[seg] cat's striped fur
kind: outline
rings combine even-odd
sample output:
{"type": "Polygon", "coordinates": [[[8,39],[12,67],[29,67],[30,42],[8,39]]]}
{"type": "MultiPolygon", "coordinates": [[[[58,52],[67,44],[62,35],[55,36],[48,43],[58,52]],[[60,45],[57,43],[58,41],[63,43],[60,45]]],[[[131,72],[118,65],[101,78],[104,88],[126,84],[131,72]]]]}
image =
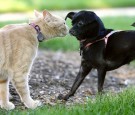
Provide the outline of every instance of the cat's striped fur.
{"type": "MultiPolygon", "coordinates": [[[[28,83],[28,75],[33,61],[36,55],[36,54],[38,47],[37,33],[33,27],[28,24],[15,24],[13,25],[8,25],[0,29],[0,90],[1,108],[3,108],[9,110],[14,108],[15,107],[13,103],[9,102],[9,82],[11,81],[15,87],[21,99],[24,103],[26,107],[31,108],[35,108],[41,104],[39,100],[34,101],[30,96],[30,93],[28,83]]],[[[34,23],[40,27],[42,33],[45,37],[47,39],[54,37],[61,36],[65,36],[67,33],[67,27],[65,23],[64,19],[51,15],[48,11],[43,11],[43,14],[38,13],[40,12],[35,11],[36,19],[32,21],[34,23]]]]}

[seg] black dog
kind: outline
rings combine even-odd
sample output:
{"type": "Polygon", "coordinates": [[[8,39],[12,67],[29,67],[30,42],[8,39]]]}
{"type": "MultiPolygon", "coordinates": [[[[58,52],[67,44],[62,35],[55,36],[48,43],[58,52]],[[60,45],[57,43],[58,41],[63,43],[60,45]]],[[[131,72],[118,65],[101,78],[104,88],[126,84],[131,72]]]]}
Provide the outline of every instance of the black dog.
{"type": "MultiPolygon", "coordinates": [[[[106,29],[103,24],[99,17],[93,12],[89,11],[81,11],[77,13],[71,12],[67,14],[66,18],[70,18],[72,20],[72,24],[73,26],[70,30],[70,34],[76,37],[80,42],[80,50],[82,58],[81,63],[80,70],[70,91],[67,95],[63,96],[61,93],[58,98],[61,99],[67,100],[71,95],[72,97],[86,76],[91,70],[93,68],[97,69],[98,73],[98,92],[101,92],[103,89],[103,85],[105,77],[107,71],[113,70],[123,65],[128,63],[134,59],[135,59],[135,31],[127,30],[129,31],[121,31],[115,32],[111,35],[107,35],[114,30],[110,29],[106,29]],[[108,36],[108,39],[104,37],[104,36],[108,36]]],[[[133,26],[135,25],[134,23],[133,26]]]]}

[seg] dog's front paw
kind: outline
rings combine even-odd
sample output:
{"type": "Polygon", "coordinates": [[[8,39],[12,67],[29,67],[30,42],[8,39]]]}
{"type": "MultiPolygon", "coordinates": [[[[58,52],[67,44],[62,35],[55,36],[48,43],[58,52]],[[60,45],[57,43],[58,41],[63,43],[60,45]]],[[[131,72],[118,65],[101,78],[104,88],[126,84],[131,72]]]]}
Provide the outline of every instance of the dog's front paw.
{"type": "Polygon", "coordinates": [[[14,104],[10,102],[6,103],[8,104],[3,103],[5,104],[1,104],[1,107],[2,109],[11,110],[15,108],[14,104]]]}
{"type": "Polygon", "coordinates": [[[28,104],[26,106],[31,109],[35,109],[37,107],[42,105],[42,103],[38,100],[33,101],[35,100],[32,101],[28,104]]]}
{"type": "Polygon", "coordinates": [[[56,97],[60,100],[64,100],[67,101],[69,97],[70,96],[66,95],[65,96],[61,94],[60,93],[58,97],[56,97]]]}

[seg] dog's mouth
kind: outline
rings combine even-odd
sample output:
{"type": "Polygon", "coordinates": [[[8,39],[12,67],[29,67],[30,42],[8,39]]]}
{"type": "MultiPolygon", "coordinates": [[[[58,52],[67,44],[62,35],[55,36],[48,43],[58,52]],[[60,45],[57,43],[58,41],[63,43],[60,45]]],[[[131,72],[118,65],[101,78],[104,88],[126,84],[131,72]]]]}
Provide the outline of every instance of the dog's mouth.
{"type": "Polygon", "coordinates": [[[80,41],[81,39],[78,33],[72,30],[70,30],[69,33],[70,35],[76,37],[76,39],[80,41]]]}
{"type": "Polygon", "coordinates": [[[71,29],[70,28],[69,33],[70,35],[78,37],[77,36],[77,35],[76,31],[75,31],[71,29]]]}
{"type": "Polygon", "coordinates": [[[77,40],[79,40],[80,42],[81,38],[80,34],[75,31],[70,29],[69,33],[72,37],[73,36],[77,38],[77,40]]]}

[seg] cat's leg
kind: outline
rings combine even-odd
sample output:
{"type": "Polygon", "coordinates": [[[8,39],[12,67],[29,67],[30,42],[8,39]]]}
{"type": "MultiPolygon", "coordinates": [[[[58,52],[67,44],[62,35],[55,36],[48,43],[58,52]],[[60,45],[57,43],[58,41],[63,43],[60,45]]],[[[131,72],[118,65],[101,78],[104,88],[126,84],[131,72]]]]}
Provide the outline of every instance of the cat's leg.
{"type": "Polygon", "coordinates": [[[1,104],[1,108],[8,110],[14,109],[15,107],[13,103],[9,102],[9,80],[7,79],[3,80],[0,80],[3,82],[0,82],[0,94],[1,104]]]}
{"type": "Polygon", "coordinates": [[[16,72],[14,75],[13,80],[12,78],[12,82],[16,89],[22,101],[25,105],[27,107],[32,109],[36,108],[36,107],[41,105],[41,102],[37,100],[34,101],[31,97],[30,94],[28,82],[28,77],[27,73],[23,72],[16,72]]]}
{"type": "Polygon", "coordinates": [[[13,97],[9,92],[9,98],[10,100],[14,98],[13,97]]]}

